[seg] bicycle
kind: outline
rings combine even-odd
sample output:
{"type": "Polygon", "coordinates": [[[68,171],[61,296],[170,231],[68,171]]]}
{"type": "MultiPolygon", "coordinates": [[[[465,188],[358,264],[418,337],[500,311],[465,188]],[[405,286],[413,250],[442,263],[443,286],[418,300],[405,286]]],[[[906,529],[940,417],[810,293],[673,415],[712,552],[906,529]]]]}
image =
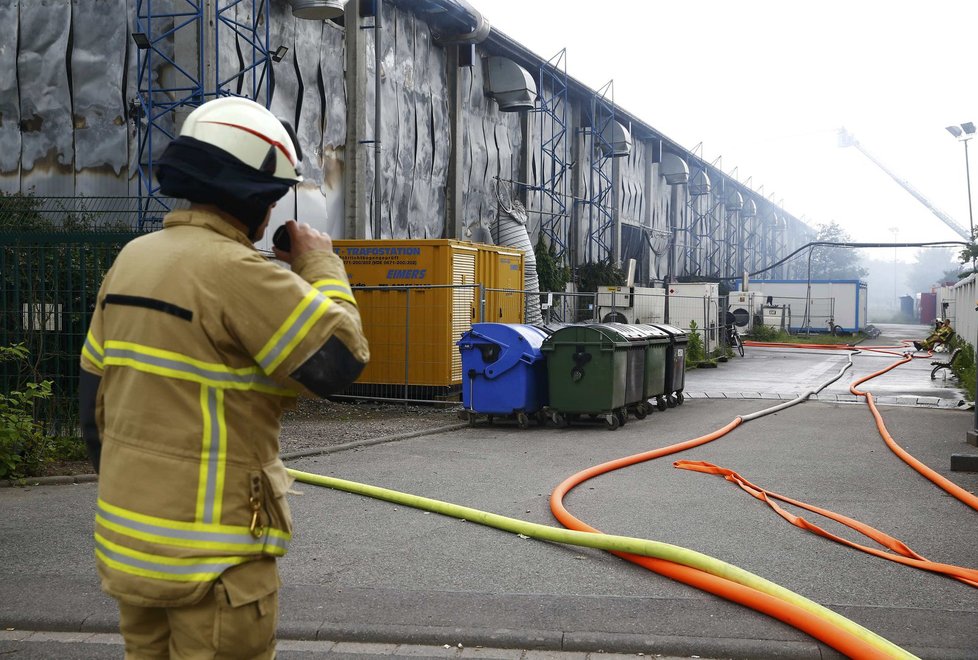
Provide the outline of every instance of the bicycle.
{"type": "Polygon", "coordinates": [[[745,351],[742,339],[735,324],[731,324],[727,326],[727,342],[731,349],[738,353],[741,357],[745,357],[745,351]]]}

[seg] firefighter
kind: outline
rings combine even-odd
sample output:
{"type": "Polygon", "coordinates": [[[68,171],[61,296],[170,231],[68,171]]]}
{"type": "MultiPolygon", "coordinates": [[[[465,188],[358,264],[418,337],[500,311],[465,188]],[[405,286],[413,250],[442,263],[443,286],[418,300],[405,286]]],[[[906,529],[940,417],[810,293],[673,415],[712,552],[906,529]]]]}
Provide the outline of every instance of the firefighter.
{"type": "Polygon", "coordinates": [[[283,410],[294,407],[298,395],[323,397],[346,388],[361,372],[369,356],[355,299],[328,235],[289,220],[290,252],[274,251],[292,270],[264,258],[253,245],[266,231],[272,206],[298,182],[301,156],[292,131],[257,102],[231,97],[209,101],[193,111],[160,159],[157,173],[162,195],[189,200],[189,209],[167,213],[162,230],[136,238],[124,247],[104,279],[82,353],[79,391],[83,434],[99,478],[94,550],[103,590],[118,601],[127,658],[274,658],[279,583],[276,562],[288,549],[293,524],[285,495],[291,482],[278,455],[279,420],[283,410]]]}
{"type": "Polygon", "coordinates": [[[950,319],[945,319],[942,321],[937,321],[935,330],[922,342],[914,341],[913,344],[917,350],[925,350],[930,351],[936,344],[946,344],[954,334],[954,331],[950,324],[950,319]]]}

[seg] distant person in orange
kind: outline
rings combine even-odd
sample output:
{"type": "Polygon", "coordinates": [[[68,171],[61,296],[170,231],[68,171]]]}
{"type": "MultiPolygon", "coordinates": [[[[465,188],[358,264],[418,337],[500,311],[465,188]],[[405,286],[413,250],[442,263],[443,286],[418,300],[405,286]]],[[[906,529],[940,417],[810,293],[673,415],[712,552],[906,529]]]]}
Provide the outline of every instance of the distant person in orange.
{"type": "Polygon", "coordinates": [[[950,324],[950,319],[946,319],[938,323],[934,331],[922,342],[914,341],[913,344],[917,350],[932,350],[935,345],[940,344],[946,344],[954,334],[954,331],[950,324]]]}

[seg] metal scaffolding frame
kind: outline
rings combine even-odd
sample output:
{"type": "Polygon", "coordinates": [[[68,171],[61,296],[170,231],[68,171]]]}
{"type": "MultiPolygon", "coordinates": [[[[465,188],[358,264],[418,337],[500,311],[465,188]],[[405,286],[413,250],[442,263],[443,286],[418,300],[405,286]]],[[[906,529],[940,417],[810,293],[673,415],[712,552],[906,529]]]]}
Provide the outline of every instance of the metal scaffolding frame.
{"type": "Polygon", "coordinates": [[[182,108],[193,108],[217,96],[242,95],[269,106],[271,90],[266,80],[271,59],[269,51],[269,4],[264,0],[174,0],[164,3],[152,0],[137,0],[133,37],[137,45],[137,109],[134,102],[133,113],[137,119],[138,179],[138,227],[144,229],[160,223],[164,214],[172,208],[172,200],[161,195],[154,173],[158,153],[176,136],[176,112],[182,108]],[[225,77],[220,70],[220,55],[224,38],[235,39],[233,48],[238,58],[238,70],[225,77]],[[214,16],[212,35],[206,31],[207,19],[214,16]],[[185,45],[181,40],[187,40],[192,48],[185,45]]]}
{"type": "Polygon", "coordinates": [[[710,277],[718,278],[729,272],[724,270],[726,263],[726,255],[729,251],[729,237],[726,232],[725,219],[725,178],[721,176],[718,181],[712,187],[710,200],[710,208],[707,215],[708,230],[710,241],[707,255],[706,266],[704,274],[710,277]]]}
{"type": "Polygon", "coordinates": [[[611,132],[615,118],[612,80],[592,94],[586,118],[586,130],[590,137],[588,144],[590,148],[589,158],[590,172],[587,198],[583,203],[588,205],[588,227],[586,253],[587,261],[591,263],[611,259],[615,254],[617,207],[617,192],[614,180],[614,165],[613,148],[607,137],[611,132]]]}
{"type": "Polygon", "coordinates": [[[554,251],[555,258],[562,261],[567,250],[569,216],[568,207],[567,174],[571,168],[568,151],[567,128],[567,114],[569,106],[568,81],[566,67],[566,48],[539,66],[540,106],[540,153],[538,185],[532,189],[540,192],[550,205],[550,214],[542,216],[541,231],[554,251]]]}

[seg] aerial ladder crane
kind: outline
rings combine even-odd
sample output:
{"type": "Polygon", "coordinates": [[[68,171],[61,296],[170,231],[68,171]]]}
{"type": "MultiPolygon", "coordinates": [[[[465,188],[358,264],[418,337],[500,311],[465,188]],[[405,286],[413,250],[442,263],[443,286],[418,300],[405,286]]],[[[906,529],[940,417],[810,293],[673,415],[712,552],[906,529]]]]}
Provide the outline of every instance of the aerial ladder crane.
{"type": "Polygon", "coordinates": [[[956,232],[964,241],[971,241],[972,238],[968,230],[943,211],[937,207],[907,181],[901,178],[887,167],[871,153],[865,149],[855,137],[844,128],[840,128],[838,133],[839,147],[854,147],[888,175],[916,199],[926,207],[946,225],[956,232]]]}

